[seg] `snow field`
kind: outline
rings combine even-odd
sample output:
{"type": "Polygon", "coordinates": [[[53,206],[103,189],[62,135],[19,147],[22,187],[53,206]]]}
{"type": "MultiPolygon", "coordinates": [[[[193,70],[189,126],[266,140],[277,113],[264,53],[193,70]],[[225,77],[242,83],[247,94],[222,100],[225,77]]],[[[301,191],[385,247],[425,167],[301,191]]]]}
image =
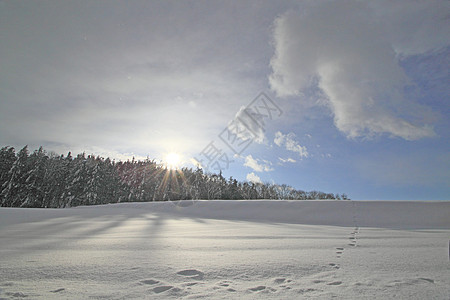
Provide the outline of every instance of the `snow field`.
{"type": "Polygon", "coordinates": [[[335,297],[339,299],[448,299],[450,295],[450,266],[448,254],[448,243],[450,235],[449,202],[283,201],[198,201],[192,205],[171,203],[132,203],[65,209],[0,209],[0,299],[329,299],[335,297]]]}

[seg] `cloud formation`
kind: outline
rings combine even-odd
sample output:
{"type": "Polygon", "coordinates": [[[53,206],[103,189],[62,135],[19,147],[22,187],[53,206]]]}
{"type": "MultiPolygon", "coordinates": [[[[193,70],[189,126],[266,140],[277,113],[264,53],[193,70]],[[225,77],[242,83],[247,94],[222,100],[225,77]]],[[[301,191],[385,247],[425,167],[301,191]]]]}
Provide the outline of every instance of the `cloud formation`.
{"type": "Polygon", "coordinates": [[[272,73],[269,78],[271,88],[280,96],[300,96],[306,88],[317,87],[326,95],[328,108],[333,112],[335,126],[351,138],[376,135],[384,133],[410,140],[414,140],[436,135],[429,121],[435,117],[429,108],[404,97],[404,88],[412,84],[399,64],[399,60],[402,56],[421,53],[448,46],[449,27],[444,8],[449,6],[449,2],[435,1],[434,5],[428,5],[429,1],[402,2],[397,4],[389,2],[338,1],[340,2],[317,2],[300,12],[290,10],[276,19],[273,33],[275,53],[271,61],[272,73]],[[409,22],[421,16],[421,22],[409,22]]]}
{"type": "Polygon", "coordinates": [[[228,126],[229,130],[235,134],[239,139],[244,140],[251,140],[259,144],[263,143],[265,137],[264,128],[260,125],[264,123],[264,115],[258,113],[253,109],[249,107],[242,106],[228,126]]]}
{"type": "Polygon", "coordinates": [[[252,172],[248,174],[247,173],[246,180],[253,183],[262,183],[262,182],[259,176],[257,175],[253,172],[252,172]]]}
{"type": "Polygon", "coordinates": [[[280,157],[277,159],[279,159],[281,163],[295,163],[296,161],[295,159],[291,158],[290,157],[286,159],[280,157]]]}
{"type": "Polygon", "coordinates": [[[284,134],[279,131],[275,133],[274,143],[278,146],[281,147],[285,147],[286,150],[297,153],[301,158],[305,157],[305,158],[309,156],[309,154],[306,147],[305,146],[301,146],[295,139],[296,135],[295,134],[291,132],[287,134],[284,134]]]}
{"type": "Polygon", "coordinates": [[[254,171],[259,172],[267,172],[275,170],[271,167],[271,163],[269,161],[263,160],[261,163],[261,160],[253,158],[252,155],[249,155],[245,157],[245,161],[244,166],[246,166],[252,168],[254,171]]]}

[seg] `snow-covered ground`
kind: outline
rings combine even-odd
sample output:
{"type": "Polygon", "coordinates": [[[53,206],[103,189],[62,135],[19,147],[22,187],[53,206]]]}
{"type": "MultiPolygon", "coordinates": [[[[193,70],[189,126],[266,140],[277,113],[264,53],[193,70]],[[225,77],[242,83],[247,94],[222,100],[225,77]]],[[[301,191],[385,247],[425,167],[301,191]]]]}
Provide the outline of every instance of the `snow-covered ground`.
{"type": "Polygon", "coordinates": [[[13,299],[179,299],[304,299],[450,299],[450,271],[449,250],[450,228],[450,202],[306,201],[199,201],[176,203],[132,203],[64,209],[0,209],[0,298],[13,299]]]}

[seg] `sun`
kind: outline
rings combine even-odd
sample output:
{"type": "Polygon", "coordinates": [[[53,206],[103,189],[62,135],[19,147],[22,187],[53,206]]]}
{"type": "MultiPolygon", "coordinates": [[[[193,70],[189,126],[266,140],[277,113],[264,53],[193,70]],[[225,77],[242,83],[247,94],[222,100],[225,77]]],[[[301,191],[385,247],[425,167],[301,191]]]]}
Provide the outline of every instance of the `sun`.
{"type": "Polygon", "coordinates": [[[179,166],[181,159],[180,155],[174,152],[170,152],[172,153],[167,154],[165,158],[165,161],[168,168],[173,169],[177,169],[179,166]]]}

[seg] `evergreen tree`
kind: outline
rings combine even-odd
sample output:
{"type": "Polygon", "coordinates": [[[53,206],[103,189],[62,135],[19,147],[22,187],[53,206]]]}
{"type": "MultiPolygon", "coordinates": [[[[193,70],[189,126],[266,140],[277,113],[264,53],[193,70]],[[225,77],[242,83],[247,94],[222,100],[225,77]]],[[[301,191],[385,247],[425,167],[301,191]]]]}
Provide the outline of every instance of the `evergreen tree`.
{"type": "Polygon", "coordinates": [[[184,168],[180,170],[172,170],[147,158],[143,161],[132,160],[124,162],[117,162],[92,155],[78,154],[75,159],[70,152],[66,156],[48,155],[41,146],[29,156],[27,145],[16,154],[13,147],[4,147],[0,149],[0,206],[40,207],[65,207],[111,203],[130,201],[161,201],[185,199],[288,199],[292,200],[317,199],[349,199],[345,193],[341,195],[316,191],[305,192],[284,184],[280,185],[264,183],[239,182],[231,177],[227,180],[223,177],[222,171],[218,174],[204,173],[200,167],[195,170],[188,168],[184,168]]]}
{"type": "MultiPolygon", "coordinates": [[[[0,196],[3,189],[4,187],[5,189],[7,184],[4,183],[11,181],[10,180],[10,171],[16,159],[15,149],[12,147],[3,147],[0,151],[0,196]]],[[[3,202],[2,198],[0,198],[0,204],[4,203],[3,202]]]]}
{"type": "Polygon", "coordinates": [[[8,180],[4,183],[0,197],[2,198],[2,206],[7,206],[16,207],[21,205],[26,196],[27,191],[26,184],[27,175],[28,169],[28,146],[26,146],[20,150],[8,174],[8,180]]]}
{"type": "Polygon", "coordinates": [[[41,147],[29,156],[27,164],[29,170],[26,174],[25,186],[26,192],[25,199],[21,203],[21,207],[42,207],[45,194],[45,186],[44,181],[46,177],[47,169],[47,163],[48,157],[42,147],[41,147]]]}

